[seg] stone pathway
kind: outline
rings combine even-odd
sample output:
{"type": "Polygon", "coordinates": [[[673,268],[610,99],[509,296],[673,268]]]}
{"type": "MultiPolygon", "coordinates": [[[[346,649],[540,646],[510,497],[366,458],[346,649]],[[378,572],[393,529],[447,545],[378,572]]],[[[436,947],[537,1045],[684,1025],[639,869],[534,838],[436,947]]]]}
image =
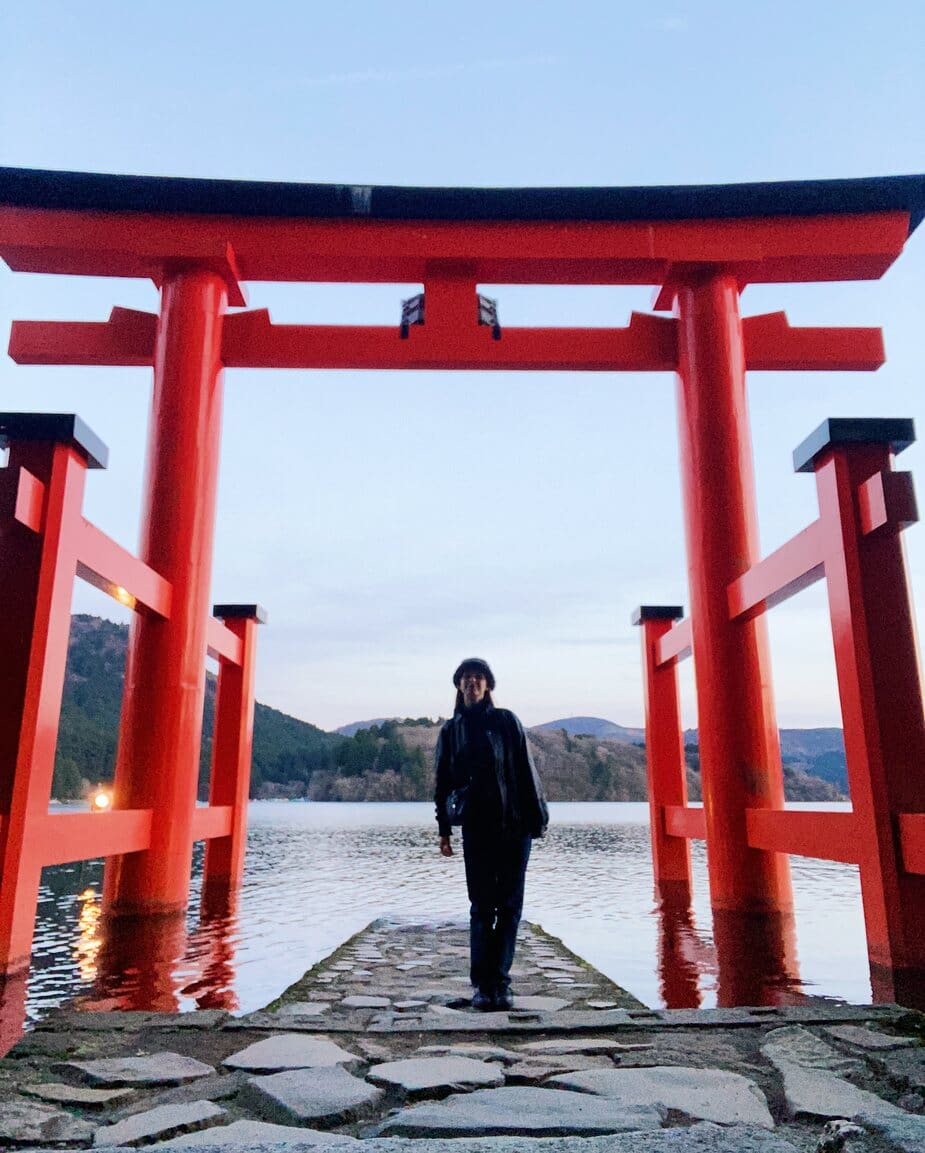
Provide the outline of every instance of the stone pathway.
{"type": "Polygon", "coordinates": [[[476,1013],[469,1004],[467,931],[463,925],[379,921],[351,939],[264,1010],[238,1018],[216,1011],[179,1015],[58,1011],[43,1021],[0,1062],[0,1148],[38,1149],[310,1149],[357,1144],[363,1153],[728,1153],[925,1153],[925,1017],[891,1006],[864,1007],[812,1002],[793,1007],[691,1011],[650,1010],[533,925],[522,926],[514,974],[515,1002],[510,1012],[476,1013]]]}

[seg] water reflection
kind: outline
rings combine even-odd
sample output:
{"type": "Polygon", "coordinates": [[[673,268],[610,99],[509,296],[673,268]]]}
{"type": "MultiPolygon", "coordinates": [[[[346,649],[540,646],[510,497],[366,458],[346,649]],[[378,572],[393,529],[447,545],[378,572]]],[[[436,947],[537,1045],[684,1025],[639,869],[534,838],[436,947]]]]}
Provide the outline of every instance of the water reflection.
{"type": "MultiPolygon", "coordinates": [[[[101,917],[102,861],[57,867],[43,871],[35,951],[28,993],[30,1017],[76,997],[86,1007],[253,1010],[267,1003],[352,934],[380,915],[464,918],[468,914],[461,854],[444,859],[437,851],[431,806],[424,804],[257,804],[251,806],[246,880],[236,904],[201,891],[202,846],[194,857],[194,894],[188,919],[107,922],[101,917]]],[[[798,973],[792,924],[736,923],[711,917],[703,845],[692,845],[695,899],[692,910],[659,909],[653,899],[647,806],[643,804],[555,804],[549,836],[535,846],[528,875],[525,914],[649,1005],[777,1004],[813,993],[866,1002],[870,988],[856,868],[829,862],[793,860],[802,971],[798,973]],[[831,934],[832,917],[838,917],[840,934],[831,934]]]]}
{"type": "Polygon", "coordinates": [[[100,926],[101,908],[99,896],[93,888],[86,888],[79,894],[80,908],[78,920],[78,933],[73,955],[81,981],[92,982],[97,977],[97,958],[101,945],[100,926]]]}
{"type": "Polygon", "coordinates": [[[745,914],[714,910],[712,920],[718,971],[717,1004],[724,1007],[743,1005],[782,1005],[800,1003],[807,999],[800,980],[796,948],[795,922],[792,914],[745,914]]]}
{"type": "Polygon", "coordinates": [[[702,1000],[700,982],[703,975],[715,976],[716,968],[715,951],[697,930],[692,909],[671,904],[661,906],[658,911],[658,967],[661,999],[664,1005],[671,1008],[699,1008],[702,1000]]]}

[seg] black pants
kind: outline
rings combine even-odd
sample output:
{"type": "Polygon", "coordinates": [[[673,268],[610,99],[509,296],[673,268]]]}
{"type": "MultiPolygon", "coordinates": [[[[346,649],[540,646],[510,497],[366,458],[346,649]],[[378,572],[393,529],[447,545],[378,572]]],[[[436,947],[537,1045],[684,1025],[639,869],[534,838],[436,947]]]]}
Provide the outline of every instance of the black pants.
{"type": "Polygon", "coordinates": [[[463,845],[467,887],[470,904],[470,977],[472,985],[488,996],[510,989],[509,975],[515,951],[516,935],[522,911],[526,870],[533,840],[527,835],[504,836],[467,825],[463,829],[463,845]]]}

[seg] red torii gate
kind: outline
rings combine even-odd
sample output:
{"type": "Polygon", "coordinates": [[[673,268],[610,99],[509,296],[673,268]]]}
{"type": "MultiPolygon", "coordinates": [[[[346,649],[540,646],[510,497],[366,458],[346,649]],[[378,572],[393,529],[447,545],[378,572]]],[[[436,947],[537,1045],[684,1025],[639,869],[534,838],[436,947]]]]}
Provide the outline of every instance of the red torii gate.
{"type": "MultiPolygon", "coordinates": [[[[754,484],[745,384],[748,370],[875,370],[885,358],[879,329],[790,328],[783,313],[741,318],[738,298],[745,284],[878,278],[890,267],[925,210],[925,177],[638,189],[463,190],[378,188],[129,177],[0,169],[0,254],[13,271],[154,279],[162,291],[159,315],[115,308],[107,323],[14,322],[9,354],[21,364],[154,365],[154,390],[148,449],[140,563],[171,587],[170,615],[136,615],[131,638],[116,775],[116,809],[150,814],[149,838],[106,846],[88,835],[73,840],[84,856],[108,854],[105,906],[110,915],[181,912],[187,904],[198,752],[224,367],[653,371],[678,373],[682,475],[695,629],[702,629],[696,668],[708,824],[723,832],[710,841],[712,902],[716,912],[786,916],[793,906],[786,855],[748,842],[746,813],[783,808],[783,785],[764,622],[760,617],[734,621],[710,608],[758,560],[754,484]],[[424,294],[401,327],[274,325],[265,311],[227,312],[245,304],[244,283],[255,280],[422,283],[424,294]],[[625,328],[496,328],[490,308],[476,295],[478,283],[655,284],[655,316],[634,314],[625,328]]],[[[0,973],[29,963],[8,911],[22,896],[6,895],[21,842],[9,840],[18,778],[36,767],[3,745],[0,766],[0,848],[5,853],[0,915],[0,973]]],[[[36,589],[7,564],[0,571],[3,600],[34,613],[36,589]]],[[[28,719],[28,692],[7,688],[0,713],[19,737],[28,719]]],[[[918,783],[909,811],[925,812],[925,783],[918,783]]]]}

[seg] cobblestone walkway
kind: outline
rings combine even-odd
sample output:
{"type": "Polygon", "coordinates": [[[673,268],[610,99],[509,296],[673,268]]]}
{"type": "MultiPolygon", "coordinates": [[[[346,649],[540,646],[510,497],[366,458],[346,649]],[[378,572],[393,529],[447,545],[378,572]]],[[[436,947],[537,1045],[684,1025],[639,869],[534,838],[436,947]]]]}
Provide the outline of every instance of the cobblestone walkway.
{"type": "Polygon", "coordinates": [[[306,1149],[363,1144],[358,1153],[490,1153],[670,1153],[683,1150],[723,1153],[836,1153],[925,1153],[925,1018],[899,1008],[810,1003],[783,1009],[650,1010],[533,925],[522,925],[514,973],[515,1003],[510,1012],[476,1013],[469,1004],[467,930],[457,923],[417,924],[379,920],[342,946],[265,1009],[237,1019],[216,1010],[182,1015],[59,1011],[47,1018],[0,1062],[0,1147],[20,1149],[306,1149]]]}

